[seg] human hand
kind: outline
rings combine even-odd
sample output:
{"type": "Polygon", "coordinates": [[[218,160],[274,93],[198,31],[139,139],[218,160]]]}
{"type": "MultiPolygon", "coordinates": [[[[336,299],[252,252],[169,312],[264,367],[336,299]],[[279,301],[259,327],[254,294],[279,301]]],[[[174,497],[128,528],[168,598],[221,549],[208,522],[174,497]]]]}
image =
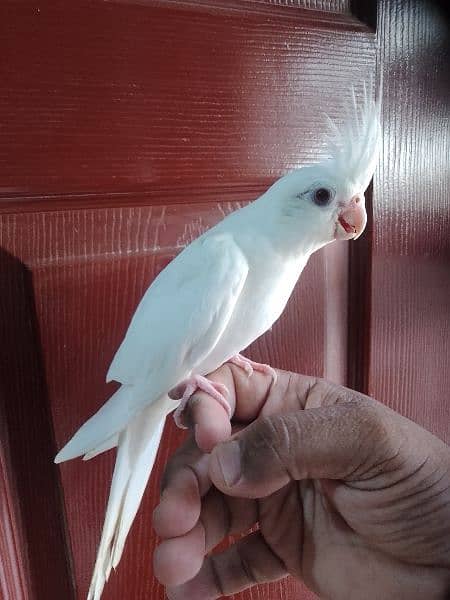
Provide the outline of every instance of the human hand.
{"type": "Polygon", "coordinates": [[[446,598],[450,588],[450,449],[433,435],[370,398],[319,379],[279,371],[275,386],[270,377],[255,372],[251,378],[234,365],[225,365],[209,377],[228,386],[235,422],[244,427],[225,443],[215,444],[228,438],[231,426],[221,406],[206,401],[201,391],[192,398],[187,416],[198,444],[191,438],[171,459],[164,475],[162,499],[154,514],[154,528],[162,540],[154,555],[155,575],[166,585],[169,600],[208,600],[231,594],[258,583],[275,580],[291,573],[323,598],[370,600],[446,598]],[[250,530],[257,522],[260,528],[218,554],[208,554],[225,536],[250,530]]]}

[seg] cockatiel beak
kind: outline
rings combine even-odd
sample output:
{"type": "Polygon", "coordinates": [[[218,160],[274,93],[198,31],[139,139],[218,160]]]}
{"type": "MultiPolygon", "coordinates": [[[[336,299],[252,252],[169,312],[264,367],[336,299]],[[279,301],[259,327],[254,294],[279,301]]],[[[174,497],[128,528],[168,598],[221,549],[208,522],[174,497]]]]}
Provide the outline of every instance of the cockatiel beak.
{"type": "Polygon", "coordinates": [[[357,239],[364,231],[367,221],[367,215],[365,207],[364,196],[359,194],[353,196],[350,201],[342,205],[342,207],[338,210],[337,217],[335,235],[335,239],[357,239]]]}

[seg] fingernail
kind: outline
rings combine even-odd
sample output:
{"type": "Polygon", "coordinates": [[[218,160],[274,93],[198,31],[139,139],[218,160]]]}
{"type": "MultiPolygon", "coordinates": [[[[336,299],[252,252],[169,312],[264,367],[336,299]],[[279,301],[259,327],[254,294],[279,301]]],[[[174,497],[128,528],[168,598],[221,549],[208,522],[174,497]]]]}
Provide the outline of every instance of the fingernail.
{"type": "Polygon", "coordinates": [[[239,441],[233,441],[228,443],[219,445],[216,452],[216,456],[220,466],[223,478],[228,487],[234,486],[241,479],[241,455],[239,441]]]}

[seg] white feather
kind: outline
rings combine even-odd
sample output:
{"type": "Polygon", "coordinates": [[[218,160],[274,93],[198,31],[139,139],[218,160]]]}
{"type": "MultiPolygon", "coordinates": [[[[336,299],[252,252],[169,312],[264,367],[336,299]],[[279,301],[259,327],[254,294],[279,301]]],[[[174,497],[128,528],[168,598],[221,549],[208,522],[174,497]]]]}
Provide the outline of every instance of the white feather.
{"type": "Polygon", "coordinates": [[[99,600],[105,584],[109,577],[112,568],[116,567],[122,554],[126,538],[140,504],[157,452],[164,425],[166,415],[173,407],[173,401],[165,397],[147,407],[136,417],[127,426],[120,436],[119,445],[102,535],[87,600],[99,600]]]}
{"type": "Polygon", "coordinates": [[[119,438],[119,434],[114,434],[109,438],[99,445],[92,450],[86,453],[83,457],[83,461],[88,461],[102,453],[114,448],[118,445],[119,438]]]}
{"type": "Polygon", "coordinates": [[[367,86],[363,84],[362,99],[359,103],[354,86],[351,90],[351,101],[344,110],[344,122],[339,126],[331,119],[327,117],[329,131],[327,141],[328,150],[337,170],[350,180],[357,182],[364,191],[367,187],[374,171],[381,143],[380,113],[381,107],[379,100],[374,100],[368,91],[367,86]]]}

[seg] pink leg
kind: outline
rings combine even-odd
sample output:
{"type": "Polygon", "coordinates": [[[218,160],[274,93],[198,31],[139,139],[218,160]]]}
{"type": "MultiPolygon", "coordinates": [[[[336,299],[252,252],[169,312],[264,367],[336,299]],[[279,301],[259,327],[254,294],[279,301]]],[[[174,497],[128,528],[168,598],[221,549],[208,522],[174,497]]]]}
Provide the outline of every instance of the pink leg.
{"type": "Polygon", "coordinates": [[[200,375],[194,375],[180,384],[181,386],[185,386],[183,394],[179,405],[174,413],[174,419],[176,424],[179,428],[186,429],[181,419],[184,410],[189,400],[197,389],[199,389],[205,392],[220,404],[224,409],[229,417],[231,418],[231,408],[229,403],[226,398],[228,394],[228,388],[223,384],[213,382],[200,375]]]}
{"type": "Polygon", "coordinates": [[[245,357],[240,354],[237,354],[228,361],[243,369],[247,374],[249,378],[252,375],[254,371],[263,373],[271,376],[274,384],[277,380],[277,373],[270,365],[258,363],[249,359],[245,357]]]}

